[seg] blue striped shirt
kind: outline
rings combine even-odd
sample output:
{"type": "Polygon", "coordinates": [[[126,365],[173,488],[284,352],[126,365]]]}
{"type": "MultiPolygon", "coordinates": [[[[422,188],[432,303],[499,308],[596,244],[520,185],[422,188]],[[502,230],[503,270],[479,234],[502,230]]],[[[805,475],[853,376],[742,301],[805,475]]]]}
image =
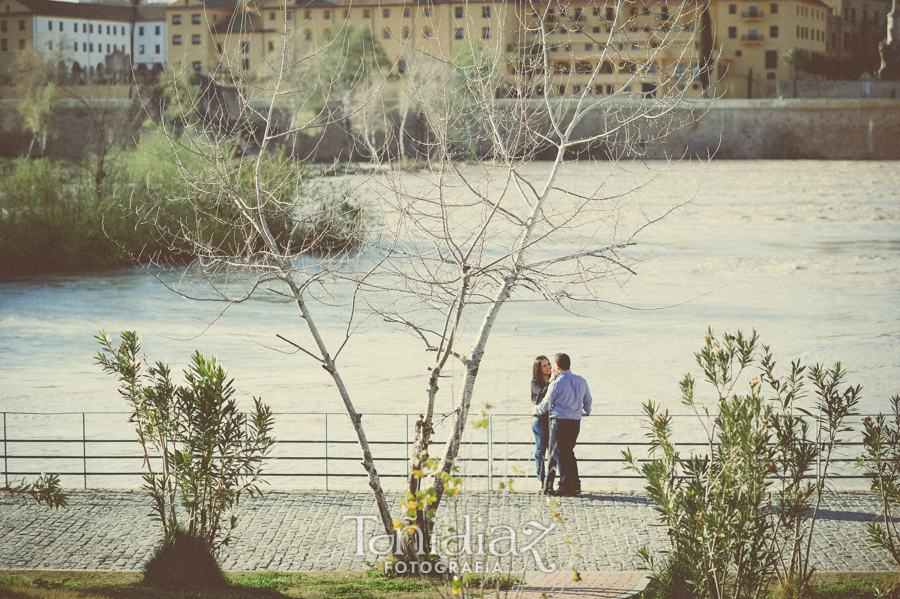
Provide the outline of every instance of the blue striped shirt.
{"type": "Polygon", "coordinates": [[[583,412],[585,416],[590,414],[592,403],[592,399],[587,383],[585,379],[568,371],[564,371],[551,381],[543,400],[536,406],[535,415],[539,415],[550,412],[550,418],[580,420],[583,412]]]}

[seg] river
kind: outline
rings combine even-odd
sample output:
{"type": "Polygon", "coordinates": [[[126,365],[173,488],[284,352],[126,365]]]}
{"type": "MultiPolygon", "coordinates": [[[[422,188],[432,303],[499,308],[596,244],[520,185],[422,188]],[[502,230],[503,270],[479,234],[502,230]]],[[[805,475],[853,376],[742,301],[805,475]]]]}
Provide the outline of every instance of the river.
{"type": "MultiPolygon", "coordinates": [[[[710,325],[716,333],[756,330],[785,369],[795,359],[806,363],[842,361],[850,383],[863,385],[862,413],[887,410],[889,397],[900,392],[900,172],[897,162],[771,161],[718,161],[628,165],[637,178],[645,167],[667,173],[643,187],[638,200],[647,206],[679,196],[692,201],[640,236],[635,251],[645,258],[628,282],[611,284],[603,298],[609,302],[580,319],[550,305],[513,304],[506,307],[495,327],[478,378],[474,408],[490,402],[494,416],[525,413],[530,408],[526,393],[533,356],[565,350],[573,359],[573,370],[589,379],[597,414],[634,415],[648,398],[655,398],[680,415],[678,383],[685,372],[701,377],[693,357],[710,325]]],[[[96,331],[138,330],[148,357],[181,368],[195,349],[218,357],[233,376],[243,405],[249,405],[251,395],[262,397],[277,413],[342,412],[342,405],[327,374],[312,360],[289,350],[275,335],[303,340],[303,323],[292,305],[263,296],[221,312],[222,305],[188,301],[168,292],[154,277],[136,269],[83,275],[26,278],[0,282],[0,410],[7,412],[124,412],[114,381],[93,364],[96,331]]],[[[412,335],[375,320],[366,321],[342,353],[339,365],[359,411],[366,413],[420,413],[431,356],[412,335]]],[[[624,423],[602,429],[604,438],[633,438],[638,420],[626,417],[624,423]]],[[[438,408],[449,411],[462,369],[442,385],[438,408]]],[[[45,435],[65,425],[21,415],[20,426],[38,428],[45,435]]],[[[306,416],[292,416],[281,420],[281,435],[297,436],[306,416]]],[[[338,321],[329,321],[324,328],[332,343],[344,333],[338,321]]],[[[587,175],[591,167],[585,163],[568,176],[587,175]]],[[[476,323],[470,323],[463,338],[467,348],[476,323]]],[[[98,415],[98,427],[109,418],[98,415]]]]}

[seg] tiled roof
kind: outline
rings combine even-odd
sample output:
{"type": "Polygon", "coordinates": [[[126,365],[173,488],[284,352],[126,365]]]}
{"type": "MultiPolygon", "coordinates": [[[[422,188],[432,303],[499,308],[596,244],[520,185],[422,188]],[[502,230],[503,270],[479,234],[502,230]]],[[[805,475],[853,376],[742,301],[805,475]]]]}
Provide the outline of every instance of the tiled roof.
{"type": "Polygon", "coordinates": [[[61,2],[50,0],[17,0],[22,4],[26,6],[31,13],[42,16],[65,17],[82,19],[109,20],[130,22],[131,16],[131,6],[116,6],[88,3],[61,2]]]}

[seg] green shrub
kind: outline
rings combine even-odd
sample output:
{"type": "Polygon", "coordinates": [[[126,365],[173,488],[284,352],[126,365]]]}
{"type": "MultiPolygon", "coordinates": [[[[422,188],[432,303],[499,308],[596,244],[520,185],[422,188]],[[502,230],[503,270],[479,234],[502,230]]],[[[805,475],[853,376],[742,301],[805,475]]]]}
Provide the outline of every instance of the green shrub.
{"type": "Polygon", "coordinates": [[[238,410],[233,383],[213,356],[210,360],[195,351],[190,367],[184,371],[185,385],[178,385],[173,381],[169,366],[162,362],[149,365],[140,352],[140,343],[135,332],[124,331],[118,347],[101,331],[96,337],[101,347],[95,362],[120,381],[119,393],[130,405],[137,435],[146,456],[157,455],[163,463],[162,471],[155,471],[148,459],[143,488],[149,491],[154,501],[154,516],[162,525],[164,538],[175,542],[175,532],[181,528],[176,500],[187,516],[186,533],[204,540],[209,547],[216,550],[229,542],[238,517],[229,514],[243,495],[261,496],[259,487],[264,459],[272,449],[274,440],[270,435],[273,425],[272,409],[254,397],[252,413],[246,414],[238,410]]]}
{"type": "Polygon", "coordinates": [[[145,582],[162,586],[175,587],[217,587],[227,585],[226,581],[215,556],[213,547],[203,538],[192,534],[177,525],[158,545],[143,568],[145,582]]]}
{"type": "Polygon", "coordinates": [[[699,599],[717,599],[724,596],[749,599],[763,597],[771,574],[776,574],[783,597],[811,598],[811,540],[833,452],[860,397],[860,386],[842,388],[846,373],[838,362],[830,369],[816,364],[808,371],[796,361],[787,377],[776,375],[775,361],[767,346],[760,346],[755,332],[750,336],[726,334],[717,340],[710,329],[695,357],[714,393],[706,405],[695,394],[695,381],[688,373],[681,383],[682,403],[692,411],[704,429],[708,454],[697,452],[684,457],[677,449],[669,413],[651,399],[643,407],[649,421],[650,461],[640,461],[628,450],[622,453],[630,468],[642,474],[662,525],[666,527],[671,547],[664,562],[658,565],[645,546],[639,552],[652,573],[653,597],[673,597],[686,590],[699,599]],[[816,415],[800,406],[804,382],[812,382],[815,392],[816,415]],[[801,414],[816,421],[815,438],[801,414]],[[760,368],[751,379],[748,369],[758,362],[760,368]],[[809,470],[820,460],[822,468],[813,476],[809,470]]]}

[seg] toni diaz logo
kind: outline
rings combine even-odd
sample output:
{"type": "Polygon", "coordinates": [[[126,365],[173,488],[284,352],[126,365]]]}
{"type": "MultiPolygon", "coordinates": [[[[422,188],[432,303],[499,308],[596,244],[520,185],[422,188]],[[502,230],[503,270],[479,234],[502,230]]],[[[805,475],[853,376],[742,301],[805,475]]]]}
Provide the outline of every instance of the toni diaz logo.
{"type": "MultiPolygon", "coordinates": [[[[429,537],[430,553],[434,555],[449,555],[456,558],[443,567],[448,572],[462,571],[463,567],[471,568],[466,572],[495,572],[500,566],[496,559],[491,560],[486,557],[498,558],[530,554],[539,570],[546,573],[557,571],[556,563],[544,564],[537,546],[556,526],[555,522],[547,526],[535,521],[529,521],[522,525],[520,532],[508,525],[491,526],[488,532],[472,532],[473,517],[466,514],[462,520],[464,524],[463,530],[444,535],[434,531],[429,537]]],[[[343,521],[356,520],[356,556],[375,555],[382,556],[387,555],[393,550],[396,555],[402,555],[402,538],[404,533],[414,534],[416,538],[416,554],[426,555],[424,534],[414,522],[405,517],[394,534],[366,534],[365,521],[370,520],[377,522],[376,515],[351,515],[343,517],[343,521]]],[[[484,518],[476,517],[475,522],[482,523],[484,518]]]]}

